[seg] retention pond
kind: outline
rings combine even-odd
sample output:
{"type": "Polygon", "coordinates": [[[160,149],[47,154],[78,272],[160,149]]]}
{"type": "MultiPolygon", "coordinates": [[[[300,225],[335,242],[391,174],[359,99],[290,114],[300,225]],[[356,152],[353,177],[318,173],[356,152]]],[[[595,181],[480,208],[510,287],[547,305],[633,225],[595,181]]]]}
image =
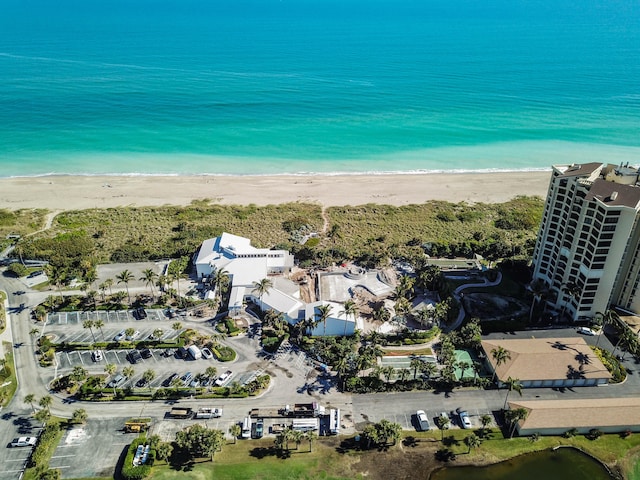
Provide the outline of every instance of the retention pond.
{"type": "Polygon", "coordinates": [[[509,480],[513,479],[524,480],[537,480],[541,479],[550,480],[609,480],[613,478],[602,464],[580,451],[572,448],[560,448],[554,451],[548,450],[519,456],[509,460],[485,467],[446,467],[435,472],[430,476],[430,480],[509,480]]]}

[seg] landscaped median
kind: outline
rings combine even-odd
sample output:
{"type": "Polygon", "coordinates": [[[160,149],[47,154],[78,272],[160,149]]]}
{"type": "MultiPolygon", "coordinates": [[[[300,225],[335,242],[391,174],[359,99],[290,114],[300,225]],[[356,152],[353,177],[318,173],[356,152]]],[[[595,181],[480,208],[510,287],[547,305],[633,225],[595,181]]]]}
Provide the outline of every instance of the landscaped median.
{"type": "Polygon", "coordinates": [[[17,388],[17,379],[15,373],[14,357],[13,352],[13,345],[9,342],[3,342],[3,349],[5,353],[5,357],[0,360],[0,406],[4,407],[12,400],[17,388]]]}

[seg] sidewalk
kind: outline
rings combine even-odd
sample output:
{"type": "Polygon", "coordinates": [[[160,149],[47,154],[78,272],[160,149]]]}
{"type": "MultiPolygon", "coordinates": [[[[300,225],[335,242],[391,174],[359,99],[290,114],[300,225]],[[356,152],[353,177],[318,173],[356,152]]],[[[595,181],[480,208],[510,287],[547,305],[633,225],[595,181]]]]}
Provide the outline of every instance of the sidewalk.
{"type": "Polygon", "coordinates": [[[13,341],[9,311],[8,297],[7,293],[3,291],[4,295],[5,293],[4,309],[6,316],[6,326],[4,330],[0,335],[0,358],[4,358],[6,353],[4,350],[3,342],[8,342],[13,346],[13,341]]]}

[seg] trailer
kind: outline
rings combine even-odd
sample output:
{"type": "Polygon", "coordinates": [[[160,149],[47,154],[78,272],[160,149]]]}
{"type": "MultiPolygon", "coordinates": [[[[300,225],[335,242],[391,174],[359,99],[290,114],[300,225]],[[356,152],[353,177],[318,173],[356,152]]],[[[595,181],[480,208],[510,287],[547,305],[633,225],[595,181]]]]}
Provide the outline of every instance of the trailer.
{"type": "Polygon", "coordinates": [[[190,408],[178,407],[174,407],[169,411],[167,415],[172,418],[176,418],[187,419],[192,417],[193,413],[192,409],[190,408]]]}
{"type": "Polygon", "coordinates": [[[284,414],[284,409],[270,408],[255,408],[250,410],[249,416],[253,418],[281,418],[284,414]]]}
{"type": "Polygon", "coordinates": [[[304,418],[311,417],[316,417],[324,415],[325,410],[324,407],[315,402],[311,402],[313,403],[295,404],[291,407],[290,405],[286,405],[284,411],[284,415],[292,417],[300,417],[304,418]]]}
{"type": "Polygon", "coordinates": [[[292,430],[305,432],[312,431],[319,431],[319,418],[297,418],[292,421],[292,430]]]}
{"type": "Polygon", "coordinates": [[[335,435],[339,435],[340,431],[340,409],[329,409],[329,430],[330,434],[335,435]]]}
{"type": "Polygon", "coordinates": [[[196,419],[203,419],[218,418],[222,416],[223,412],[222,408],[207,407],[203,408],[199,408],[196,413],[195,416],[196,419]]]}
{"type": "Polygon", "coordinates": [[[241,431],[241,438],[246,439],[250,438],[251,436],[252,422],[251,416],[246,416],[242,424],[241,431]]]}
{"type": "Polygon", "coordinates": [[[143,432],[149,429],[151,421],[151,418],[132,418],[125,421],[124,428],[125,433],[136,433],[143,432]]]}

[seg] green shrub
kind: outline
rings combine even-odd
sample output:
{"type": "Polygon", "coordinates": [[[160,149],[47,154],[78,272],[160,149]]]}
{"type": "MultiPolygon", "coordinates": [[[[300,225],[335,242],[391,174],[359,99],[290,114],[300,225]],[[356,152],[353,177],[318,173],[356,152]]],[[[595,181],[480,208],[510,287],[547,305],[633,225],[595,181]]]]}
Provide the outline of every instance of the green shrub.
{"type": "Polygon", "coordinates": [[[28,273],[29,269],[25,266],[18,262],[17,262],[10,264],[10,265],[7,270],[12,273],[18,277],[20,277],[24,276],[28,273]]]}
{"type": "MultiPolygon", "coordinates": [[[[141,480],[148,476],[151,471],[151,467],[149,463],[144,465],[136,466],[133,465],[133,461],[138,446],[146,444],[146,438],[141,438],[139,439],[135,439],[130,445],[121,470],[122,477],[126,480],[141,480]]],[[[155,459],[155,450],[153,456],[155,459]]],[[[151,457],[151,450],[149,457],[151,457]]]]}
{"type": "Polygon", "coordinates": [[[233,361],[236,357],[236,352],[231,348],[226,346],[222,346],[216,349],[218,361],[224,362],[233,361]]]}

